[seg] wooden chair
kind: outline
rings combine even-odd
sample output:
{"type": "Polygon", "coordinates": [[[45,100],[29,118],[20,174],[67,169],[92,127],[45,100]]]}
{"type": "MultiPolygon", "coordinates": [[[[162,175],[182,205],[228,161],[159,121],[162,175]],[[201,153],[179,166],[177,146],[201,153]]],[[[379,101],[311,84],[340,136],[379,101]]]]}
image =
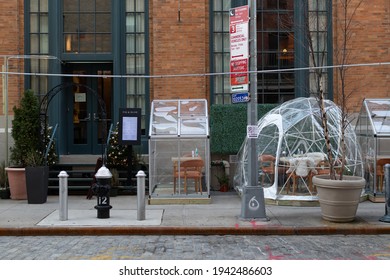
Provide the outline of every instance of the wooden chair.
{"type": "MultiPolygon", "coordinates": [[[[312,178],[314,174],[310,171],[307,176],[303,176],[297,175],[295,171],[293,171],[290,177],[291,180],[292,178],[292,185],[293,191],[292,193],[294,196],[298,187],[298,182],[301,177],[303,180],[307,180],[309,189],[312,194],[314,190],[313,189],[312,178]]],[[[287,195],[289,192],[289,188],[286,189],[287,195]]]]}
{"type": "MultiPolygon", "coordinates": [[[[313,161],[309,159],[292,159],[290,162],[290,166],[289,170],[287,170],[286,174],[290,174],[288,179],[292,179],[292,183],[293,193],[292,193],[294,196],[298,187],[298,182],[300,178],[307,181],[310,192],[313,193],[313,190],[312,177],[317,174],[313,161]]],[[[287,186],[286,192],[289,193],[289,189],[287,186]]]]}
{"type": "Polygon", "coordinates": [[[376,169],[377,182],[378,190],[383,193],[384,174],[385,176],[384,168],[385,164],[390,164],[390,158],[385,158],[377,160],[376,169]]]}
{"type": "Polygon", "coordinates": [[[194,179],[195,183],[195,192],[200,192],[202,195],[201,177],[202,179],[202,170],[204,166],[204,163],[202,159],[192,159],[190,160],[186,160],[181,162],[180,164],[180,168],[179,170],[174,172],[174,193],[176,193],[176,181],[180,178],[182,178],[184,182],[184,190],[186,194],[187,192],[187,180],[190,179],[194,179]]]}
{"type": "MultiPolygon", "coordinates": [[[[326,160],[321,160],[317,165],[315,168],[315,169],[317,173],[315,174],[312,173],[311,176],[310,180],[312,180],[312,177],[315,175],[329,175],[330,173],[330,169],[329,162],[326,160]]],[[[312,193],[316,193],[317,192],[315,186],[311,183],[309,186],[310,190],[312,193]]]]}
{"type": "Polygon", "coordinates": [[[323,160],[321,161],[320,161],[316,167],[317,175],[325,175],[330,174],[330,169],[329,162],[327,160],[323,160]]]}
{"type": "Polygon", "coordinates": [[[264,186],[265,176],[267,176],[271,179],[270,180],[272,184],[274,178],[275,172],[275,164],[276,158],[272,155],[267,154],[263,154],[259,156],[259,167],[261,171],[262,183],[263,187],[264,186]]]}

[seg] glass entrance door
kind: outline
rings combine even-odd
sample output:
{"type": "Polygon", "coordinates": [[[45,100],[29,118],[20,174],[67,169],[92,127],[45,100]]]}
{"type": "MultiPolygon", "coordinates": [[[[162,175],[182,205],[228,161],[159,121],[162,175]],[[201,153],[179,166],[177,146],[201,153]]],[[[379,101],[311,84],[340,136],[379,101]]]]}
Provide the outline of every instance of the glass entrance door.
{"type": "Polygon", "coordinates": [[[89,64],[85,63],[77,63],[67,65],[67,73],[75,75],[67,79],[75,84],[67,91],[68,113],[68,152],[71,154],[101,154],[103,150],[102,143],[106,142],[107,133],[111,123],[112,99],[112,90],[113,86],[112,79],[112,64],[104,63],[89,64]],[[103,104],[105,104],[105,114],[103,114],[103,104]]]}

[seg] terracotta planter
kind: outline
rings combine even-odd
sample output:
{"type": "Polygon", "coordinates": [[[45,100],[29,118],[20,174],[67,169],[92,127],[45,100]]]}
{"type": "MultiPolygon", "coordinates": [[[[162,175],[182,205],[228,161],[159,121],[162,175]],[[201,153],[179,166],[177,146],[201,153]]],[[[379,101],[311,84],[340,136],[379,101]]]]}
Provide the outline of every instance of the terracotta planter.
{"type": "Polygon", "coordinates": [[[334,222],[350,222],[354,220],[360,200],[362,190],[365,185],[365,179],[358,176],[343,176],[343,180],[330,180],[328,175],[319,175],[313,177],[313,184],[316,186],[323,219],[334,222]]]}
{"type": "Polygon", "coordinates": [[[26,200],[27,198],[26,182],[25,175],[25,168],[21,168],[7,167],[5,169],[7,173],[8,177],[11,196],[11,199],[18,200],[26,200]]]}
{"type": "Polygon", "coordinates": [[[225,184],[224,184],[220,186],[220,192],[228,192],[229,190],[229,185],[225,184]]]}

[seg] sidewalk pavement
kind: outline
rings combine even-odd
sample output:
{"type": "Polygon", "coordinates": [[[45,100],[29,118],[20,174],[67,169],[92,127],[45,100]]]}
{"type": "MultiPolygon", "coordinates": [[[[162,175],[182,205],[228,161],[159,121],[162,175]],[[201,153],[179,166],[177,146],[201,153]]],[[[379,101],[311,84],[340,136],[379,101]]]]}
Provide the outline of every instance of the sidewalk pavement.
{"type": "Polygon", "coordinates": [[[241,218],[241,198],[235,192],[211,194],[211,204],[158,205],[146,205],[145,214],[145,220],[137,220],[137,196],[119,196],[110,198],[110,217],[106,219],[97,219],[97,211],[94,207],[97,203],[96,197],[88,200],[83,196],[68,196],[68,220],[61,221],[59,215],[59,196],[49,196],[47,202],[43,204],[28,204],[26,200],[0,199],[0,236],[11,235],[17,236],[26,235],[228,235],[319,235],[342,234],[390,234],[390,223],[379,222],[380,218],[385,215],[385,203],[376,203],[369,201],[364,201],[359,204],[356,218],[353,222],[345,223],[335,223],[322,220],[320,206],[303,207],[299,206],[286,206],[266,205],[266,213],[267,219],[246,220],[241,218]]]}

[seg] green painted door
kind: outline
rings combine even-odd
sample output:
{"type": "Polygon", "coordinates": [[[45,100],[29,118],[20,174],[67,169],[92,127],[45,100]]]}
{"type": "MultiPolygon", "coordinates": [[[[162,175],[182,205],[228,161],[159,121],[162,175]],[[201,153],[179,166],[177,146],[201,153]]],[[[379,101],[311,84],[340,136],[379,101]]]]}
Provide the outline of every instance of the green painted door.
{"type": "Polygon", "coordinates": [[[67,110],[68,154],[102,154],[104,148],[101,144],[106,142],[107,132],[111,124],[112,98],[113,80],[109,75],[112,75],[112,64],[108,63],[68,63],[66,67],[66,72],[75,76],[67,77],[67,81],[76,84],[67,90],[67,110]],[[102,108],[103,103],[105,106],[105,115],[102,108]]]}

